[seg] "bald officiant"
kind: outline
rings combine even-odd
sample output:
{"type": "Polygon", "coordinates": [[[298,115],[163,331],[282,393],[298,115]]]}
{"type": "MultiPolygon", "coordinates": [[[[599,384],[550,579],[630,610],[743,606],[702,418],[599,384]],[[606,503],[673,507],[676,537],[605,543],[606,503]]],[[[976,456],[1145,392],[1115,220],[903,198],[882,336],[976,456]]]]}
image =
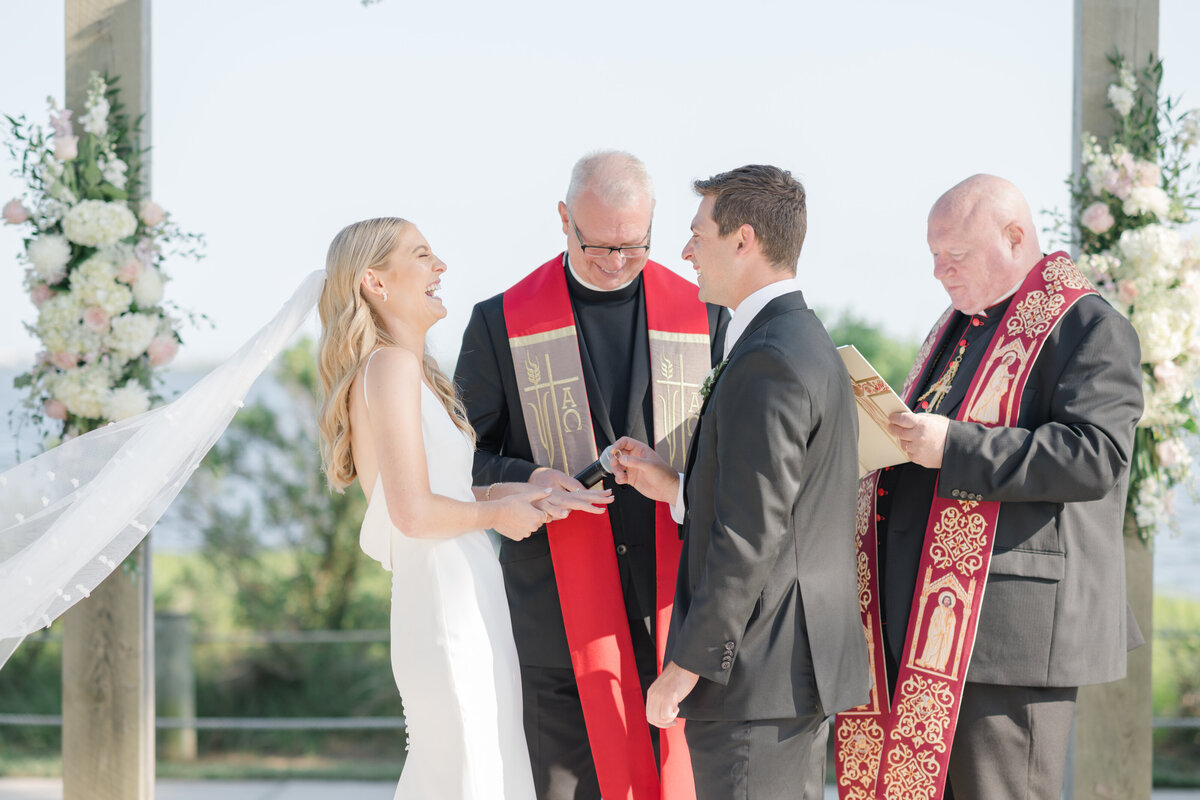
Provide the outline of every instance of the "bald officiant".
{"type": "MultiPolygon", "coordinates": [[[[699,301],[697,287],[649,258],[655,194],[645,164],[628,153],[604,150],[578,160],[557,213],[567,247],[503,293],[477,304],[465,331],[455,376],[478,441],[474,478],[478,486],[513,480],[574,490],[581,486],[572,476],[596,460],[605,447],[626,435],[649,442],[681,471],[699,407],[698,388],[722,351],[727,312],[699,301]]],[[[605,797],[689,798],[693,779],[682,732],[652,733],[646,721],[644,694],[658,673],[673,597],[681,541],[669,509],[605,478],[615,497],[604,516],[576,515],[556,521],[523,542],[502,542],[500,555],[521,668],[526,732],[539,799],[570,800],[605,797]]]]}
{"type": "Polygon", "coordinates": [[[1065,252],[1042,254],[1030,208],[1015,185],[992,175],[975,175],[945,192],[929,212],[927,233],[934,273],[952,302],[920,350],[902,395],[911,410],[891,416],[891,428],[913,461],[866,476],[860,487],[860,602],[875,661],[876,684],[892,690],[890,713],[882,697],[838,717],[839,770],[848,791],[910,779],[915,772],[956,800],[1059,797],[1078,686],[1121,679],[1125,674],[1127,639],[1140,639],[1127,625],[1122,526],[1135,426],[1143,410],[1139,341],[1131,324],[1098,295],[1065,252]],[[878,750],[866,747],[875,723],[881,726],[878,750]]]}

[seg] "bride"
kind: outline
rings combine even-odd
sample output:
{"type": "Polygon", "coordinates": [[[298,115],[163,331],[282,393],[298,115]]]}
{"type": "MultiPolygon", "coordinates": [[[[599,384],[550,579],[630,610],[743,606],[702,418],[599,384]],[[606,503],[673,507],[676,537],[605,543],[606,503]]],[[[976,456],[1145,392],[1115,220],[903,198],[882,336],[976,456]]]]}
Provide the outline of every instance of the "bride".
{"type": "Polygon", "coordinates": [[[319,309],[322,325],[319,365],[324,397],[319,419],[323,464],[330,485],[340,491],[357,478],[370,500],[359,537],[363,550],[392,571],[391,659],[405,711],[410,750],[395,798],[534,798],[534,789],[522,722],[519,670],[501,574],[486,527],[516,541],[527,537],[544,524],[578,510],[599,514],[612,499],[609,491],[552,492],[521,483],[471,487],[474,437],[452,385],[425,351],[426,332],[447,313],[437,294],[445,267],[415,225],[393,217],[356,222],[342,230],[330,245],[319,309]]]}

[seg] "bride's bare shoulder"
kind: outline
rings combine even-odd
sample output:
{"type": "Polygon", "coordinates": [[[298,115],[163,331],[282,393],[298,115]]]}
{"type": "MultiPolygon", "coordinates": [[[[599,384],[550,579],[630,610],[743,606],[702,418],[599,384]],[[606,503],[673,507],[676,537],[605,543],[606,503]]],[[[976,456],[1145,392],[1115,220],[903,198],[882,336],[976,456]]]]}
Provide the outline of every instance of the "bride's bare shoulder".
{"type": "Polygon", "coordinates": [[[422,368],[420,359],[410,351],[400,347],[391,346],[378,349],[368,359],[360,370],[356,379],[373,398],[378,391],[391,391],[421,380],[422,368]]]}

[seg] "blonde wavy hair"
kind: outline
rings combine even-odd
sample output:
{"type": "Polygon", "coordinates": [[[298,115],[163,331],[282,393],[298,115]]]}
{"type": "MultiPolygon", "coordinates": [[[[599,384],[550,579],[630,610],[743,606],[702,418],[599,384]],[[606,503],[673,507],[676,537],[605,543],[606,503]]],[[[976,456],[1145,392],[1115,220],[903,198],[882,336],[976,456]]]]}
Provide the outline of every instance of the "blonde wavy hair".
{"type": "MultiPolygon", "coordinates": [[[[362,280],[368,269],[381,267],[388,259],[408,221],[400,218],[386,217],[356,222],[342,229],[331,242],[326,259],[326,279],[318,305],[322,327],[318,357],[318,367],[322,390],[322,401],[318,416],[322,463],[329,485],[341,493],[357,476],[351,447],[349,406],[350,390],[356,376],[372,352],[381,347],[396,345],[362,291],[362,280]]],[[[443,374],[432,357],[426,352],[423,358],[424,377],[455,423],[474,443],[475,437],[452,381],[443,374]]]]}

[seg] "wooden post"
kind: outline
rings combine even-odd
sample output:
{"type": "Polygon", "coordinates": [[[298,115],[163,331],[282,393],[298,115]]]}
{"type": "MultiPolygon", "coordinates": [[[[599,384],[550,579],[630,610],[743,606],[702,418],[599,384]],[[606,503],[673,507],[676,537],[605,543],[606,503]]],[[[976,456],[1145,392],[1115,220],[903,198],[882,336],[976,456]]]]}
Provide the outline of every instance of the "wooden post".
{"type": "MultiPolygon", "coordinates": [[[[152,800],[154,790],[153,639],[149,540],[87,598],[64,615],[63,680],[63,800],[152,800]]],[[[131,119],[144,113],[142,147],[149,147],[150,116],[150,0],[65,0],[66,106],[82,116],[88,78],[92,70],[120,77],[121,98],[131,119]]],[[[149,167],[143,166],[144,191],[150,190],[149,167]]]]}
{"type": "MultiPolygon", "coordinates": [[[[157,712],[161,717],[188,720],[195,720],[195,678],[192,643],[192,619],[190,614],[157,612],[155,616],[155,642],[156,700],[157,712]]],[[[194,761],[197,756],[197,737],[195,726],[167,729],[163,739],[163,758],[173,761],[194,761]]]]}
{"type": "MultiPolygon", "coordinates": [[[[1153,562],[1151,549],[1127,532],[1125,541],[1127,598],[1147,644],[1129,653],[1127,678],[1111,684],[1081,688],[1075,728],[1073,776],[1069,771],[1067,797],[1077,800],[1149,800],[1152,786],[1152,705],[1151,662],[1153,562]]],[[[1086,130],[1102,138],[1112,134],[1115,127],[1107,105],[1107,86],[1115,80],[1107,56],[1119,49],[1134,69],[1145,67],[1149,56],[1158,52],[1159,0],[1075,0],[1073,168],[1079,167],[1082,135],[1086,130]]]]}

